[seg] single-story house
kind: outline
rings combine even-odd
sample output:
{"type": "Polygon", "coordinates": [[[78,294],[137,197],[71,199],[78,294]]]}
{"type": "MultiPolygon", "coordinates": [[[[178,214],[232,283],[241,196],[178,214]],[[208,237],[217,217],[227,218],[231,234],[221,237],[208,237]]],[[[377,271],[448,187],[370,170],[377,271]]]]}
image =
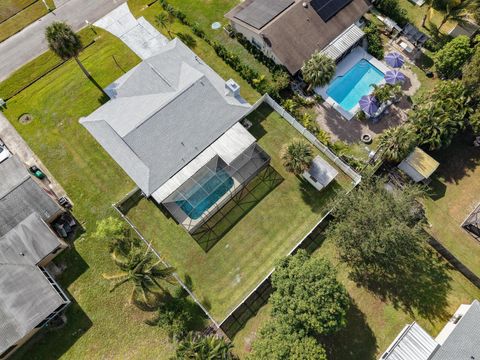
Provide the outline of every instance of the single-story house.
{"type": "Polygon", "coordinates": [[[477,299],[470,304],[462,304],[434,340],[421,326],[416,323],[406,325],[384,354],[380,358],[380,360],[433,360],[480,359],[480,303],[477,299]]]}
{"type": "Polygon", "coordinates": [[[254,45],[277,63],[285,66],[291,74],[297,73],[301,68],[304,62],[309,59],[315,51],[323,51],[328,55],[336,60],[340,59],[362,40],[364,34],[357,24],[360,19],[369,9],[371,5],[368,0],[245,0],[225,15],[230,21],[231,25],[235,31],[242,34],[254,45]]]}
{"type": "Polygon", "coordinates": [[[312,161],[309,169],[303,173],[303,177],[313,186],[320,191],[331,183],[339,173],[336,169],[320,156],[316,156],[312,161]]]}
{"type": "Polygon", "coordinates": [[[165,45],[160,53],[145,60],[105,89],[111,100],[85,118],[79,119],[81,123],[133,180],[145,195],[166,208],[170,214],[191,233],[211,216],[243,186],[270,162],[268,155],[256,144],[256,140],[240,122],[253,109],[240,95],[240,87],[232,80],[225,81],[177,38],[165,45]]]}
{"type": "Polygon", "coordinates": [[[427,180],[436,170],[439,166],[438,162],[420,148],[416,147],[408,156],[408,157],[401,162],[398,166],[398,168],[408,175],[414,182],[423,182],[427,180]]]}
{"type": "Polygon", "coordinates": [[[68,298],[44,267],[68,245],[56,235],[48,224],[64,212],[51,196],[37,184],[17,157],[13,156],[0,163],[0,173],[2,177],[0,184],[0,359],[5,359],[36,333],[69,304],[68,298]]]}

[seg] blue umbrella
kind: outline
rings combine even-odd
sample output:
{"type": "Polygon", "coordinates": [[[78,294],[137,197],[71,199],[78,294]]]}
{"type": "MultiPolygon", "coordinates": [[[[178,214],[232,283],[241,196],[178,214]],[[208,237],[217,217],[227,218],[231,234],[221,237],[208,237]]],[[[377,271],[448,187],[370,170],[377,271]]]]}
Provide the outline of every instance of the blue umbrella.
{"type": "Polygon", "coordinates": [[[387,71],[385,74],[385,79],[386,83],[394,85],[395,84],[404,82],[406,78],[404,74],[397,70],[392,70],[394,71],[387,71]]]}
{"type": "Polygon", "coordinates": [[[368,115],[372,115],[377,112],[379,107],[377,99],[372,95],[365,95],[360,99],[359,104],[361,109],[368,115]]]}
{"type": "Polygon", "coordinates": [[[396,52],[391,52],[393,53],[390,53],[385,56],[385,60],[388,65],[395,68],[400,68],[404,63],[404,57],[400,54],[396,52]]]}

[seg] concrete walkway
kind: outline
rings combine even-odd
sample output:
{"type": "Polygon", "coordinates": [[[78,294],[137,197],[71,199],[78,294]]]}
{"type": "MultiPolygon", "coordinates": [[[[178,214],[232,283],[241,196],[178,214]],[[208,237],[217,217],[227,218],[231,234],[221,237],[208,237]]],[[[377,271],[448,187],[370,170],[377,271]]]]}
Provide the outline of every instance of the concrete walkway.
{"type": "Polygon", "coordinates": [[[86,26],[86,20],[92,23],[111,11],[127,0],[63,0],[58,2],[60,6],[55,10],[25,28],[20,32],[0,43],[0,81],[4,80],[14,71],[47,50],[48,48],[44,35],[45,28],[55,21],[64,21],[71,25],[74,30],[77,31],[86,26]]]}
{"type": "Polygon", "coordinates": [[[101,19],[93,24],[108,31],[120,39],[133,51],[142,59],[146,59],[158,53],[161,48],[167,44],[168,39],[159,32],[147,21],[142,17],[138,19],[134,18],[129,9],[128,5],[124,3],[101,19]]]}
{"type": "Polygon", "coordinates": [[[37,180],[43,184],[41,185],[48,187],[58,197],[66,196],[66,192],[61,186],[53,177],[46,167],[31,149],[28,145],[2,113],[0,111],[0,137],[11,153],[17,155],[23,163],[24,163],[29,167],[33,165],[37,166],[46,174],[47,178],[41,181],[37,180]]]}

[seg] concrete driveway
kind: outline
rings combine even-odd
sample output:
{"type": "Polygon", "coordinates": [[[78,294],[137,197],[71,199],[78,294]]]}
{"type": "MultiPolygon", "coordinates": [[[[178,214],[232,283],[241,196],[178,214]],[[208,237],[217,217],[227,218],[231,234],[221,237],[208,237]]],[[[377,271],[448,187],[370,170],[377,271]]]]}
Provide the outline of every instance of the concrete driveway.
{"type": "Polygon", "coordinates": [[[85,21],[94,22],[126,1],[127,0],[60,0],[56,3],[60,6],[53,12],[48,14],[27,27],[20,32],[6,40],[0,43],[0,81],[6,79],[12,72],[39,55],[48,49],[44,36],[44,32],[46,27],[55,21],[64,21],[71,25],[76,32],[86,25],[85,21]]]}
{"type": "Polygon", "coordinates": [[[108,31],[119,38],[133,51],[142,59],[146,59],[158,53],[161,48],[168,43],[168,39],[158,31],[147,21],[142,17],[138,19],[134,18],[129,9],[128,5],[124,3],[101,19],[93,24],[108,31]]]}

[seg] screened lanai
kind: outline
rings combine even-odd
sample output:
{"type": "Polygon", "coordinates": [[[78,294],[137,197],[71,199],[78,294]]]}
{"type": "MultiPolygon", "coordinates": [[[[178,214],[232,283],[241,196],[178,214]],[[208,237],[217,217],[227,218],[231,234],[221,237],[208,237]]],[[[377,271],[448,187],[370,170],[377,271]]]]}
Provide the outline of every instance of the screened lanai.
{"type": "Polygon", "coordinates": [[[216,155],[165,199],[161,202],[174,218],[190,233],[194,231],[215,213],[263,169],[269,164],[270,158],[257,144],[253,143],[232,161],[228,165],[222,157],[216,155]]]}

